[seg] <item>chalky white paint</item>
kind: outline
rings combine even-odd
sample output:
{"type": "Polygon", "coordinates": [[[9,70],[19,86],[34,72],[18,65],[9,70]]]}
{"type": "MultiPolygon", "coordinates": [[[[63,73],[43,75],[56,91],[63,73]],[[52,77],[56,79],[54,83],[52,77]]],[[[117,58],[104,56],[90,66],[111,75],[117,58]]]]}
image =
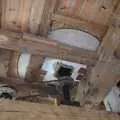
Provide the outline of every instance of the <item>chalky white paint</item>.
{"type": "Polygon", "coordinates": [[[66,43],[66,44],[80,48],[81,48],[91,51],[96,51],[99,45],[100,44],[98,39],[95,37],[85,32],[79,30],[67,29],[58,29],[60,30],[51,31],[53,32],[49,33],[48,38],[51,39],[55,40],[59,42],[66,43]]]}
{"type": "Polygon", "coordinates": [[[18,62],[18,73],[20,77],[20,78],[24,79],[26,76],[26,75],[28,68],[31,56],[31,54],[23,54],[25,53],[21,54],[21,55],[18,62]]]}

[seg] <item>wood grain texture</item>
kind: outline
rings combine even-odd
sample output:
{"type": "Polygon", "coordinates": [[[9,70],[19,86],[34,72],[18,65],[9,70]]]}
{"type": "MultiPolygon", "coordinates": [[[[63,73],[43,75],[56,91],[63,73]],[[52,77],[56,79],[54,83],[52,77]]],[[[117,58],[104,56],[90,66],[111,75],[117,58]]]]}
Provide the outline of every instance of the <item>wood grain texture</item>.
{"type": "Polygon", "coordinates": [[[9,62],[11,51],[7,50],[0,49],[0,75],[1,77],[5,77],[6,79],[7,75],[9,62]]]}
{"type": "Polygon", "coordinates": [[[58,0],[57,11],[57,13],[59,13],[63,15],[68,16],[76,17],[80,14],[77,13],[81,10],[81,6],[82,7],[84,2],[86,1],[82,0],[73,0],[75,1],[69,0],[58,0]]]}
{"type": "Polygon", "coordinates": [[[81,18],[88,21],[93,21],[99,24],[106,25],[111,14],[114,10],[119,1],[120,0],[105,0],[107,1],[101,0],[95,0],[97,1],[91,0],[77,0],[71,1],[73,0],[69,0],[63,1],[65,0],[59,0],[58,11],[57,9],[58,13],[68,16],[76,18],[81,18]]]}
{"type": "Polygon", "coordinates": [[[0,1],[0,29],[1,27],[1,22],[2,10],[2,1],[0,1]]]}
{"type": "Polygon", "coordinates": [[[39,33],[40,35],[45,37],[46,36],[47,36],[48,31],[49,31],[52,18],[52,14],[53,14],[56,7],[57,1],[58,0],[45,0],[45,7],[43,12],[42,21],[41,21],[39,33]]]}
{"type": "Polygon", "coordinates": [[[27,73],[26,74],[26,80],[29,82],[38,82],[39,83],[42,79],[43,81],[45,74],[46,76],[46,72],[41,69],[42,66],[44,62],[45,58],[44,56],[36,55],[32,55],[30,60],[30,64],[29,64],[27,73]],[[43,75],[42,73],[43,71],[43,75]]]}
{"type": "MultiPolygon", "coordinates": [[[[79,87],[78,95],[80,100],[83,104],[87,101],[91,102],[93,104],[98,104],[102,101],[103,101],[105,97],[108,93],[109,91],[116,83],[120,78],[120,60],[116,58],[115,59],[114,53],[119,46],[120,42],[120,28],[115,25],[111,25],[108,30],[104,37],[102,42],[97,52],[99,59],[96,64],[91,70],[90,76],[88,81],[84,84],[84,87],[79,87]]],[[[120,5],[119,3],[115,12],[116,13],[119,15],[120,13],[119,8],[120,10],[120,5]]],[[[117,20],[113,21],[116,22],[116,21],[117,20]]],[[[120,22],[120,21],[118,22],[119,24],[120,22]]]]}
{"type": "Polygon", "coordinates": [[[11,77],[18,78],[18,61],[21,53],[19,52],[17,52],[11,51],[10,60],[9,58],[8,72],[7,73],[8,77],[11,77]]]}
{"type": "Polygon", "coordinates": [[[37,34],[39,30],[39,27],[41,23],[43,12],[45,5],[45,0],[33,0],[32,2],[31,0],[32,4],[29,18],[29,31],[34,34],[37,34]]]}
{"type": "Polygon", "coordinates": [[[14,31],[19,31],[20,30],[19,26],[18,15],[19,11],[19,7],[20,1],[18,0],[10,0],[12,1],[6,0],[1,0],[2,11],[1,14],[1,27],[4,29],[8,29],[14,31]]]}
{"type": "Polygon", "coordinates": [[[82,94],[84,95],[79,95],[81,102],[82,103],[83,101],[83,105],[85,101],[89,101],[93,104],[98,104],[102,101],[103,101],[105,97],[108,93],[110,89],[114,86],[119,79],[120,77],[120,60],[118,60],[115,58],[114,57],[114,52],[119,44],[120,42],[120,29],[112,27],[110,27],[103,41],[104,41],[101,47],[99,60],[98,60],[96,65],[91,71],[91,73],[88,81],[89,83],[89,85],[86,84],[86,87],[82,88],[79,89],[78,93],[83,93],[80,91],[87,91],[82,94]]]}
{"type": "Polygon", "coordinates": [[[91,22],[86,21],[84,20],[76,19],[69,17],[58,14],[54,14],[52,18],[53,22],[52,26],[52,30],[58,29],[69,28],[80,30],[87,32],[90,34],[91,34],[96,37],[101,41],[101,40],[105,33],[108,27],[103,25],[97,24],[96,23],[91,21],[91,22]]]}
{"type": "Polygon", "coordinates": [[[29,22],[30,10],[32,5],[31,1],[32,3],[32,0],[20,0],[20,6],[19,19],[21,28],[21,32],[28,32],[29,28],[29,22]]]}
{"type": "Polygon", "coordinates": [[[3,29],[7,29],[11,31],[24,32],[30,32],[34,34],[42,35],[43,36],[47,36],[48,31],[52,28],[57,27],[56,28],[60,26],[65,28],[65,26],[68,27],[80,29],[84,31],[87,31],[97,36],[101,36],[101,38],[103,37],[104,33],[105,31],[106,33],[106,27],[110,17],[114,12],[119,2],[119,0],[105,0],[107,1],[99,0],[95,0],[97,1],[91,0],[73,0],[75,1],[69,0],[33,0],[35,1],[29,0],[1,0],[1,25],[3,29]],[[58,22],[59,18],[55,20],[53,14],[58,15],[65,16],[66,18],[64,20],[62,16],[58,22]],[[73,22],[71,26],[70,25],[66,26],[66,20],[70,21],[70,18],[72,22],[73,22]],[[74,25],[73,19],[80,22],[77,23],[78,25],[75,24],[75,28],[74,25]],[[69,19],[67,19],[68,16],[69,19]]]}
{"type": "Polygon", "coordinates": [[[61,55],[64,60],[76,62],[80,63],[89,64],[94,63],[95,65],[95,62],[97,59],[96,53],[94,52],[90,52],[86,50],[74,47],[61,43],[57,42],[53,40],[49,40],[39,36],[37,36],[30,34],[21,34],[19,35],[14,33],[13,35],[12,34],[11,32],[1,32],[1,38],[0,47],[3,48],[11,50],[15,50],[16,51],[28,53],[35,54],[44,55],[48,57],[59,58],[61,58],[61,55]],[[10,35],[11,34],[13,36],[10,36],[10,35]],[[19,36],[21,37],[18,37],[19,36]]]}
{"type": "Polygon", "coordinates": [[[36,34],[38,31],[40,25],[41,19],[43,12],[45,0],[33,0],[35,1],[29,0],[1,0],[1,25],[3,29],[7,29],[11,31],[20,32],[30,32],[36,34]]]}
{"type": "Polygon", "coordinates": [[[39,119],[46,120],[65,120],[101,120],[119,120],[119,116],[117,114],[113,113],[108,113],[104,111],[99,111],[92,109],[94,110],[88,109],[80,108],[65,106],[59,106],[59,107],[51,105],[43,104],[33,104],[25,102],[15,101],[2,101],[4,102],[0,102],[0,119],[3,120],[21,120],[21,119],[28,120],[41,120],[39,119]]]}

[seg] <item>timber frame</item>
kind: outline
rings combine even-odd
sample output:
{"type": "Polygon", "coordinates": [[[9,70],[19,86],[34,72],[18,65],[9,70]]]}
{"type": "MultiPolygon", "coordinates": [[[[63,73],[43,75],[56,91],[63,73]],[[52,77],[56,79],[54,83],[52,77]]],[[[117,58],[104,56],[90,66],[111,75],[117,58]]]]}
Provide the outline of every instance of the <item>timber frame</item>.
{"type": "Polygon", "coordinates": [[[37,36],[31,34],[25,33],[17,33],[6,31],[0,30],[0,47],[3,48],[10,50],[26,53],[42,55],[48,57],[58,58],[62,57],[63,60],[65,60],[79,63],[88,64],[94,64],[97,60],[97,56],[95,52],[90,52],[86,50],[74,47],[72,47],[68,45],[54,41],[55,40],[49,40],[43,37],[37,36]]]}
{"type": "MultiPolygon", "coordinates": [[[[90,66],[90,77],[86,84],[85,89],[79,89],[79,93],[84,93],[82,96],[83,104],[87,100],[91,100],[93,104],[99,104],[103,100],[105,96],[111,88],[120,78],[120,73],[114,72],[109,69],[115,69],[119,70],[118,65],[120,64],[120,60],[115,58],[114,54],[119,46],[120,42],[120,1],[118,0],[112,1],[114,0],[107,0],[107,3],[102,0],[98,1],[88,0],[82,1],[84,0],[75,0],[70,2],[69,0],[63,1],[65,0],[36,0],[35,3],[30,0],[23,1],[25,0],[18,1],[20,0],[12,1],[10,7],[9,0],[0,0],[0,19],[1,25],[0,23],[1,28],[0,33],[0,48],[1,48],[13,51],[12,55],[13,55],[15,59],[17,55],[17,59],[20,53],[27,53],[34,54],[42,56],[62,59],[68,61],[80,63],[90,66]],[[74,47],[61,43],[57,42],[54,40],[50,40],[46,38],[49,32],[53,31],[57,29],[61,29],[64,28],[68,28],[80,30],[87,32],[92,35],[98,38],[100,42],[100,45],[97,51],[93,52],[78,48],[74,47]],[[42,6],[40,10],[38,5],[42,6]],[[113,65],[117,60],[117,64],[113,65]],[[87,87],[88,91],[85,91],[87,87]]],[[[117,56],[120,53],[119,50],[117,52],[117,56]]],[[[10,75],[14,74],[15,72],[14,70],[10,75]]],[[[10,65],[13,70],[14,66],[10,65]]]]}

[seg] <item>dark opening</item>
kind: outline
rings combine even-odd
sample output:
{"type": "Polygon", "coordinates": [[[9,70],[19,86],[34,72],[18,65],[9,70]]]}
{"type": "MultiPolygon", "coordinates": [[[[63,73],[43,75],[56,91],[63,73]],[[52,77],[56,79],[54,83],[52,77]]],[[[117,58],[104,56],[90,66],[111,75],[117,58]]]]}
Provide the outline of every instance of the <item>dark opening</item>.
{"type": "Polygon", "coordinates": [[[68,105],[69,105],[72,106],[70,105],[80,107],[80,103],[76,101],[71,101],[70,92],[70,85],[64,85],[62,91],[63,89],[64,100],[62,100],[61,104],[68,105]]]}
{"type": "Polygon", "coordinates": [[[66,100],[70,100],[70,85],[64,85],[63,88],[64,99],[66,100]]]}
{"type": "Polygon", "coordinates": [[[119,88],[120,88],[120,81],[119,81],[116,86],[119,88]]]}
{"type": "Polygon", "coordinates": [[[72,74],[73,69],[68,68],[61,66],[57,72],[56,75],[56,77],[62,77],[66,76],[70,77],[72,74]]]}
{"type": "Polygon", "coordinates": [[[0,97],[0,98],[9,99],[11,100],[12,99],[12,95],[8,94],[10,93],[5,93],[5,92],[1,94],[0,97]]]}

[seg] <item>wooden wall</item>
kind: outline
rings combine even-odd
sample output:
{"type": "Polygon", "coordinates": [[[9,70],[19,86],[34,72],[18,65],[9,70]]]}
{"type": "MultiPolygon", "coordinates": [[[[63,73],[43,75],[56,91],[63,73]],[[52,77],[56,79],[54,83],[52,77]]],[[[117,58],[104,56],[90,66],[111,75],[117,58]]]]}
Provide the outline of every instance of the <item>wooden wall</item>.
{"type": "Polygon", "coordinates": [[[71,28],[78,29],[89,32],[100,39],[103,37],[106,31],[108,21],[111,15],[115,10],[119,1],[119,0],[69,0],[0,0],[1,4],[1,24],[2,28],[7,29],[14,31],[21,32],[29,32],[40,35],[45,36],[47,35],[48,31],[60,28],[71,28]]]}
{"type": "Polygon", "coordinates": [[[119,0],[59,0],[58,11],[60,13],[68,16],[72,16],[77,18],[82,19],[89,21],[94,21],[94,22],[99,24],[106,25],[111,14],[115,9],[116,6],[119,0]]]}
{"type": "Polygon", "coordinates": [[[2,6],[1,11],[2,9],[1,14],[1,24],[2,28],[7,29],[14,31],[25,32],[29,32],[36,33],[38,31],[41,20],[41,18],[43,11],[45,0],[1,0],[1,8],[2,6]]]}

